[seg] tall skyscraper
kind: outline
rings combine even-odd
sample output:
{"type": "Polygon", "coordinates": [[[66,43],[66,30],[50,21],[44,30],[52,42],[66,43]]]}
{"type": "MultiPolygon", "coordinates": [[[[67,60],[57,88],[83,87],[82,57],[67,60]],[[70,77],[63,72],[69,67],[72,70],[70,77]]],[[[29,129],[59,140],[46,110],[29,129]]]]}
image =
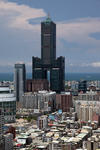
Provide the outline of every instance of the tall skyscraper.
{"type": "Polygon", "coordinates": [[[20,101],[22,96],[25,91],[25,87],[26,73],[25,64],[21,64],[17,63],[19,64],[15,64],[15,68],[14,81],[15,91],[16,101],[20,101]]]}
{"type": "Polygon", "coordinates": [[[56,25],[53,21],[52,22],[50,18],[47,18],[46,21],[42,22],[41,25],[41,53],[42,63],[45,64],[52,64],[53,62],[56,58],[56,25]]]}
{"type": "Polygon", "coordinates": [[[65,58],[61,56],[60,57],[56,59],[56,24],[48,17],[46,20],[41,23],[41,58],[36,57],[32,57],[32,78],[35,79],[47,79],[48,73],[49,70],[50,72],[50,89],[57,92],[58,93],[62,91],[64,91],[65,72],[65,58]]]}

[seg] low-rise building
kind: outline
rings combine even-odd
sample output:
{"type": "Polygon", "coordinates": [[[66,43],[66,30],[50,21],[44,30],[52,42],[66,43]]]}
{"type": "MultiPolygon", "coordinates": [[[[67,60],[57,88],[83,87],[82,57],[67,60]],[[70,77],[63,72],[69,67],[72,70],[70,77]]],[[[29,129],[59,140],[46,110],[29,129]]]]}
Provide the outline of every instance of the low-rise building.
{"type": "Polygon", "coordinates": [[[40,116],[38,119],[38,128],[41,129],[46,129],[48,126],[48,118],[45,114],[44,116],[40,116]]]}

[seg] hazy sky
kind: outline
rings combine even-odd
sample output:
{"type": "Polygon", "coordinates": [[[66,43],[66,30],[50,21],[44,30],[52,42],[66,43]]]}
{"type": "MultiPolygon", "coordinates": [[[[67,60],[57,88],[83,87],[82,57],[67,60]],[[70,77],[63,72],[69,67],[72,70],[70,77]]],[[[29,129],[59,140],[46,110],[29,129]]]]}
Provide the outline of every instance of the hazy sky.
{"type": "Polygon", "coordinates": [[[0,0],[0,72],[12,72],[15,62],[25,62],[27,68],[27,72],[31,70],[31,64],[32,56],[40,56],[41,52],[41,35],[40,37],[41,31],[40,26],[40,22],[44,20],[49,12],[52,19],[57,25],[57,56],[65,56],[66,60],[66,72],[100,72],[100,0],[0,0]]]}

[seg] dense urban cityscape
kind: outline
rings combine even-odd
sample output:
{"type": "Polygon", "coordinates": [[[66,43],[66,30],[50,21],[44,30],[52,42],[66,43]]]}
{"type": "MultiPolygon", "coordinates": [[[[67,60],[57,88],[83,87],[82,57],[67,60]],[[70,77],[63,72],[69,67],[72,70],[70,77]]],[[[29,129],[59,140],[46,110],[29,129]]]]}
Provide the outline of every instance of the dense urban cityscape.
{"type": "Polygon", "coordinates": [[[46,19],[41,24],[41,57],[36,57],[35,54],[32,58],[32,78],[28,79],[26,76],[26,65],[23,63],[15,63],[14,68],[14,81],[1,81],[0,84],[0,150],[63,150],[100,150],[100,80],[89,80],[87,81],[83,79],[78,81],[74,80],[70,81],[65,81],[65,57],[63,56],[56,57],[56,24],[52,20],[49,14],[46,19]]]}

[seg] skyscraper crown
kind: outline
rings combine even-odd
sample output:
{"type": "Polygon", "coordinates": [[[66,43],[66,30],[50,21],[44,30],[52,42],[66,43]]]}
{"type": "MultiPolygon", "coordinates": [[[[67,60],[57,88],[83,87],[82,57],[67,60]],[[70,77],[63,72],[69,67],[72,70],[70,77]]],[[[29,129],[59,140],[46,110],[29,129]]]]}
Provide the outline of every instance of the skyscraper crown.
{"type": "Polygon", "coordinates": [[[45,23],[50,23],[52,21],[49,14],[48,13],[47,19],[46,17],[45,23]]]}

